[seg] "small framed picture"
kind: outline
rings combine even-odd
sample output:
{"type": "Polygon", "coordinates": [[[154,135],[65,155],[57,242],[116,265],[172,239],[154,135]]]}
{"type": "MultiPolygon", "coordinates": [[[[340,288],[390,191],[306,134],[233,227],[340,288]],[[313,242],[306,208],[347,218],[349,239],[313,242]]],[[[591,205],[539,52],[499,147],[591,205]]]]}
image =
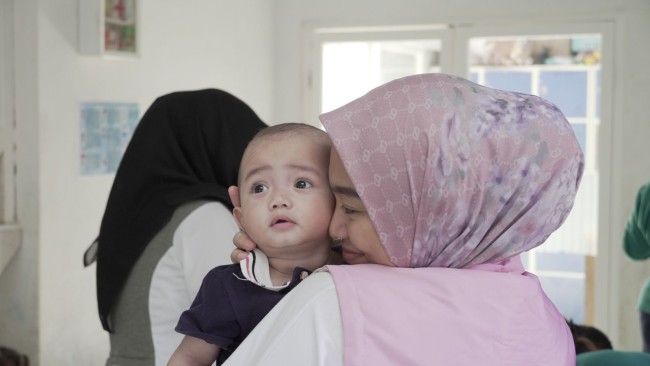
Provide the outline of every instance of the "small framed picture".
{"type": "Polygon", "coordinates": [[[138,25],[139,13],[139,7],[138,0],[84,0],[79,2],[79,47],[82,54],[94,55],[137,56],[139,49],[139,29],[138,25]]]}
{"type": "Polygon", "coordinates": [[[105,5],[104,12],[104,50],[107,52],[114,52],[137,53],[137,8],[136,4],[137,0],[104,0],[105,5]]]}

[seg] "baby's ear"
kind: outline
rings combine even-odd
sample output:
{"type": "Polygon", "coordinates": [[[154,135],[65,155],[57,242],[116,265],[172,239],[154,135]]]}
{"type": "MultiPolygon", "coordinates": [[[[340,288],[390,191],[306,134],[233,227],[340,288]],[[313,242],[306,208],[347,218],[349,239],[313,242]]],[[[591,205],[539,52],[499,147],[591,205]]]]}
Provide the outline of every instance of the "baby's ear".
{"type": "Polygon", "coordinates": [[[230,186],[228,189],[228,193],[232,204],[235,208],[241,206],[241,203],[239,195],[239,188],[236,186],[230,186]]]}
{"type": "Polygon", "coordinates": [[[243,216],[241,208],[241,203],[239,195],[239,188],[236,186],[230,186],[228,189],[228,193],[232,203],[234,207],[233,212],[234,217],[241,231],[245,231],[242,220],[242,216],[243,216]]]}
{"type": "Polygon", "coordinates": [[[245,228],[243,224],[242,217],[243,216],[242,212],[241,207],[235,207],[233,210],[233,214],[238,226],[239,226],[240,230],[245,232],[245,228]]]}

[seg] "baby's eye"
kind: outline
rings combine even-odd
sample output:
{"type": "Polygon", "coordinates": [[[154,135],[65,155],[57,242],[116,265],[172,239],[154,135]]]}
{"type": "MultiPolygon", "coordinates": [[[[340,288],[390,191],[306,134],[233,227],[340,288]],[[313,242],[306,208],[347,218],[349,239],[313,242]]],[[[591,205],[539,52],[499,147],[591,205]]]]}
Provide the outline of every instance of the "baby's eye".
{"type": "Polygon", "coordinates": [[[343,209],[345,214],[353,214],[357,212],[356,210],[345,206],[342,206],[342,210],[343,209]]]}
{"type": "Polygon", "coordinates": [[[263,184],[254,184],[252,187],[251,192],[256,194],[259,193],[266,192],[264,191],[268,190],[268,187],[263,184]]]}
{"type": "Polygon", "coordinates": [[[295,188],[301,189],[305,189],[313,187],[313,185],[309,182],[305,180],[298,180],[294,185],[295,188]]]}

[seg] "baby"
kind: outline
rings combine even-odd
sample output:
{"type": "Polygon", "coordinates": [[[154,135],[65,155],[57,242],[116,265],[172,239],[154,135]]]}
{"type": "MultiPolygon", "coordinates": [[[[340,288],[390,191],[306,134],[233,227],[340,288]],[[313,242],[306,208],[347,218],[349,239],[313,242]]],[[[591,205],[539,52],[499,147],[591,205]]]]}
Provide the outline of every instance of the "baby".
{"type": "Polygon", "coordinates": [[[242,158],[239,174],[238,187],[230,187],[231,196],[239,197],[240,207],[235,200],[234,216],[242,231],[257,243],[258,249],[252,251],[241,263],[216,267],[207,274],[191,307],[181,315],[176,330],[185,336],[169,361],[169,365],[210,365],[216,360],[218,365],[222,364],[257,324],[283,296],[314,270],[326,264],[330,253],[330,240],[328,228],[334,207],[334,199],[329,187],[328,172],[331,143],[325,132],[306,124],[288,123],[269,127],[260,131],[249,144],[242,158]]]}

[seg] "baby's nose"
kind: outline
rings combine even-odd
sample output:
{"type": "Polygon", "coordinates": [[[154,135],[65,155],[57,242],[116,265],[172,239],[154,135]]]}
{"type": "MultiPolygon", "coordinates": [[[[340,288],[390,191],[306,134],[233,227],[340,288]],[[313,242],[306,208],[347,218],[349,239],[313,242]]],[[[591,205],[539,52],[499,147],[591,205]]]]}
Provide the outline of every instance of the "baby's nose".
{"type": "Polygon", "coordinates": [[[270,207],[273,209],[282,208],[286,208],[290,207],[290,201],[286,195],[282,192],[276,192],[273,196],[270,203],[270,207]]]}

